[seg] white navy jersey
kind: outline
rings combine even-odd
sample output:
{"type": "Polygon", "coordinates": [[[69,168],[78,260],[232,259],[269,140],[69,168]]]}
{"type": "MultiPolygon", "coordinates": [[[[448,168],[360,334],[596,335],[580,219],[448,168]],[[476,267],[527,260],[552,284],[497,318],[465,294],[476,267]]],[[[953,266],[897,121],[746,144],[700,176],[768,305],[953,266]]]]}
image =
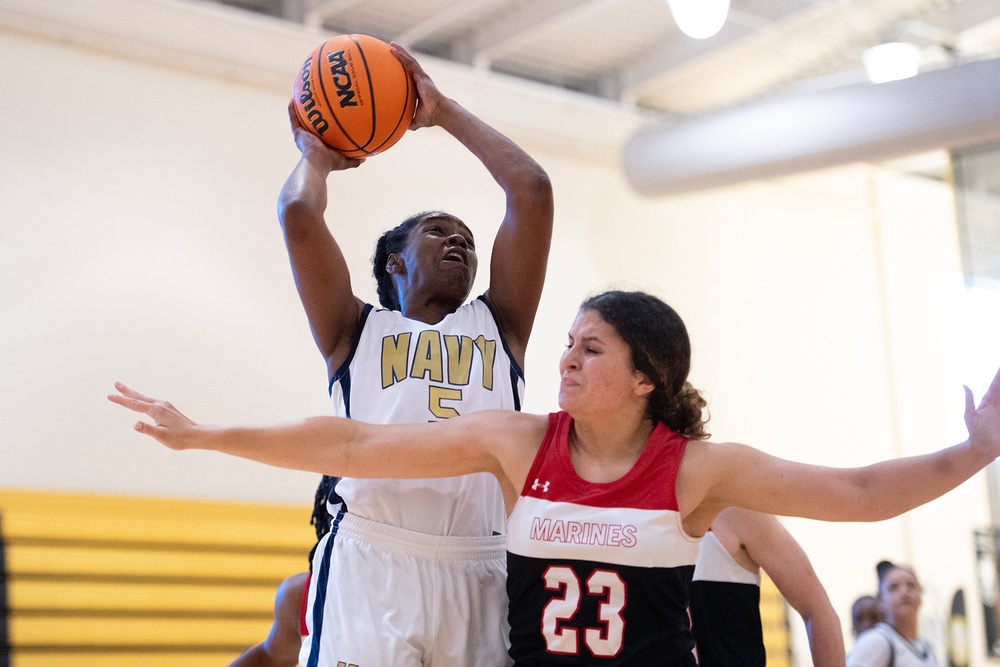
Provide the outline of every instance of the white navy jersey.
{"type": "Polygon", "coordinates": [[[693,632],[696,640],[699,666],[704,667],[765,667],[766,654],[763,642],[760,609],[760,574],[750,572],[738,564],[713,533],[708,532],[702,540],[690,590],[690,606],[693,632]]]}
{"type": "Polygon", "coordinates": [[[591,483],[580,478],[573,468],[567,442],[573,419],[563,412],[550,415],[548,429],[508,523],[508,581],[511,656],[517,667],[549,665],[580,665],[694,666],[694,657],[687,610],[687,591],[698,550],[698,540],[683,533],[675,494],[676,476],[687,442],[686,438],[658,424],[634,466],[625,476],[611,483],[591,483]]]}
{"type": "Polygon", "coordinates": [[[900,635],[890,624],[882,622],[858,635],[846,661],[847,667],[941,667],[942,662],[938,661],[930,644],[922,639],[912,642],[900,635]]]}
{"type": "MultiPolygon", "coordinates": [[[[478,411],[496,409],[519,410],[523,399],[523,373],[510,354],[484,297],[479,297],[433,325],[404,317],[400,312],[365,306],[349,357],[335,373],[329,388],[335,414],[370,423],[416,423],[440,420],[478,411]]],[[[487,472],[458,477],[410,480],[380,479],[341,479],[335,489],[346,505],[347,511],[365,519],[421,533],[447,536],[476,537],[499,535],[505,531],[506,512],[498,481],[487,472]]]]}

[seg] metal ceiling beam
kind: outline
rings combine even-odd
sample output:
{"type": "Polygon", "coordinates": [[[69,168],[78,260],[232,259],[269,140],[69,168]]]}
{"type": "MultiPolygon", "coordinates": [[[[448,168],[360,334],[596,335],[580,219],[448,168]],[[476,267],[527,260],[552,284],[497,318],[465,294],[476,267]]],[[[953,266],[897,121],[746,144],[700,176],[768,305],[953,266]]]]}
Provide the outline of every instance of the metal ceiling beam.
{"type": "Polygon", "coordinates": [[[722,30],[713,37],[703,40],[694,39],[681,35],[674,39],[667,40],[661,47],[649,53],[645,58],[601,77],[614,83],[605,84],[605,89],[616,90],[616,97],[623,100],[634,99],[640,95],[643,87],[668,71],[716,50],[751,34],[754,30],[737,22],[727,21],[722,30]]]}
{"type": "Polygon", "coordinates": [[[811,4],[808,0],[793,2],[786,1],[778,5],[762,2],[744,3],[743,10],[733,6],[721,31],[708,39],[695,39],[684,36],[677,29],[675,38],[668,40],[657,49],[652,50],[644,59],[634,61],[627,66],[601,76],[600,86],[611,98],[629,102],[641,97],[645,87],[670,70],[681,66],[754,34],[760,30],[776,24],[811,4]]]}
{"type": "Polygon", "coordinates": [[[460,22],[469,16],[478,13],[485,7],[495,4],[495,0],[466,0],[451,6],[447,9],[432,15],[419,23],[409,28],[403,33],[397,36],[395,41],[407,47],[448,28],[452,25],[460,22]]]}
{"type": "Polygon", "coordinates": [[[298,23],[305,23],[306,21],[308,6],[308,0],[279,0],[279,16],[286,20],[298,23]]]}
{"type": "Polygon", "coordinates": [[[1000,6],[996,0],[960,0],[939,11],[931,12],[927,16],[923,16],[919,20],[945,32],[959,33],[997,18],[1000,14],[1000,6]]]}
{"type": "Polygon", "coordinates": [[[339,13],[363,1],[364,0],[306,0],[309,5],[305,13],[305,24],[314,28],[322,28],[325,20],[334,17],[339,13]]]}
{"type": "Polygon", "coordinates": [[[941,148],[957,148],[1000,139],[1000,58],[967,63],[884,84],[860,84],[812,94],[787,97],[701,117],[684,123],[641,131],[629,139],[623,151],[623,166],[627,180],[636,191],[648,195],[661,195],[729,185],[857,161],[878,161],[941,148]]]}
{"type": "Polygon", "coordinates": [[[475,31],[461,43],[456,45],[456,52],[467,54],[471,61],[467,63],[482,66],[488,66],[489,62],[505,55],[561,24],[578,19],[581,15],[598,10],[609,4],[617,4],[622,0],[536,0],[522,9],[503,18],[486,27],[475,31]]]}

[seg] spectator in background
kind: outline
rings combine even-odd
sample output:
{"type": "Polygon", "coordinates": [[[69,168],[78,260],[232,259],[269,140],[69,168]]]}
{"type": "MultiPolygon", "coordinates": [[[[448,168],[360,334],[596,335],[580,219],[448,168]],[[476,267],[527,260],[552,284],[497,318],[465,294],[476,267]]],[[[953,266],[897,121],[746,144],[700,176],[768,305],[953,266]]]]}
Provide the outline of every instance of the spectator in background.
{"type": "Polygon", "coordinates": [[[874,627],[860,634],[847,658],[847,667],[941,667],[942,663],[938,661],[930,644],[919,636],[919,612],[922,599],[922,589],[913,569],[908,566],[882,561],[876,567],[879,580],[878,599],[886,619],[874,627]]]}
{"type": "Polygon", "coordinates": [[[855,638],[862,633],[872,628],[885,619],[878,599],[874,596],[866,594],[858,598],[853,604],[851,608],[852,620],[852,631],[855,638]]]}

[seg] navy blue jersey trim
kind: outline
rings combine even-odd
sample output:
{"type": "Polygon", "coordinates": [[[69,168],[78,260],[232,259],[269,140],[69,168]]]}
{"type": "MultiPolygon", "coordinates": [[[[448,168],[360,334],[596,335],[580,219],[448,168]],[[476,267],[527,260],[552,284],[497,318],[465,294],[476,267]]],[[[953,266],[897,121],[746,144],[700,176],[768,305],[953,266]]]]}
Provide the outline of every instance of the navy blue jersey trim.
{"type": "Polygon", "coordinates": [[[510,351],[506,338],[489,300],[485,293],[476,298],[486,305],[497,326],[502,347],[510,363],[510,375],[514,405],[514,411],[521,411],[520,398],[517,390],[518,386],[518,380],[524,381],[524,372],[510,351]]]}
{"type": "Polygon", "coordinates": [[[339,524],[345,515],[345,511],[339,511],[331,526],[328,540],[324,550],[319,573],[316,579],[316,593],[312,610],[313,619],[310,654],[306,667],[317,667],[319,662],[320,640],[322,633],[325,605],[329,576],[329,571],[333,547],[339,527],[339,524]]]}
{"type": "Polygon", "coordinates": [[[328,395],[332,396],[333,385],[337,382],[341,382],[343,390],[346,417],[350,417],[350,377],[349,368],[357,352],[362,332],[368,318],[374,307],[370,304],[366,303],[359,318],[358,323],[353,333],[348,357],[334,373],[331,378],[328,387],[328,395]]]}

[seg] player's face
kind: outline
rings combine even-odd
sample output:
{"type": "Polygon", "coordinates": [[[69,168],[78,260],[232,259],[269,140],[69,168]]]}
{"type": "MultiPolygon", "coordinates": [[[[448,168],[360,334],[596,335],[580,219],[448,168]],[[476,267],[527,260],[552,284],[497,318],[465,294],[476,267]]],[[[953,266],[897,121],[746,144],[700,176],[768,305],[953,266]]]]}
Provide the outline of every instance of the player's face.
{"type": "Polygon", "coordinates": [[[408,283],[428,290],[437,295],[445,295],[463,302],[471,290],[478,266],[478,262],[473,235],[466,225],[459,219],[449,216],[439,216],[422,219],[410,232],[407,246],[401,254],[407,267],[408,283]]]}
{"type": "Polygon", "coordinates": [[[894,618],[910,616],[914,616],[918,613],[922,597],[922,589],[915,575],[907,569],[900,567],[896,567],[887,574],[881,586],[881,600],[887,614],[894,618]]]}
{"type": "Polygon", "coordinates": [[[581,310],[569,331],[568,343],[560,362],[560,375],[559,406],[577,418],[617,411],[627,403],[644,402],[650,387],[644,375],[633,368],[630,349],[614,328],[595,311],[581,310]]]}

